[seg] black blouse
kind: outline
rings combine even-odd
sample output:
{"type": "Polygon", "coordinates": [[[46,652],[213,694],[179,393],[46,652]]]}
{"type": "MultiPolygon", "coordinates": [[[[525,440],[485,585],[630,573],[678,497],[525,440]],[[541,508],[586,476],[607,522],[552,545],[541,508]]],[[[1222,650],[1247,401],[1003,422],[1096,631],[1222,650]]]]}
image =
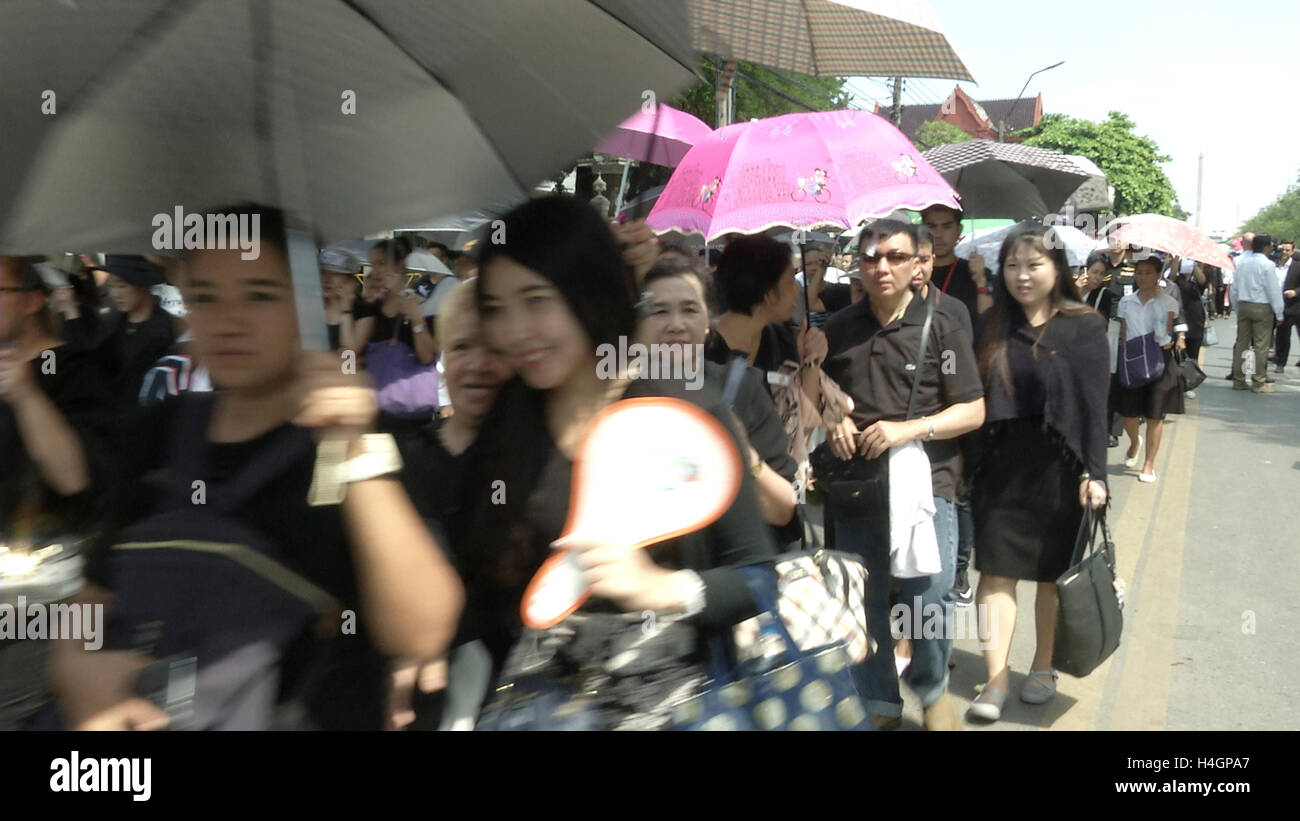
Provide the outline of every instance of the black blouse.
{"type": "MultiPolygon", "coordinates": [[[[465,509],[453,525],[452,542],[467,589],[467,607],[458,641],[483,639],[499,665],[522,629],[519,607],[523,592],[536,571],[552,552],[551,544],[561,533],[568,517],[572,466],[553,441],[546,426],[544,393],[527,388],[517,377],[504,386],[481,430],[478,442],[479,456],[472,462],[464,488],[465,509]]],[[[647,548],[659,566],[697,570],[706,587],[706,607],[696,620],[705,630],[721,630],[757,614],[743,578],[733,567],[767,560],[777,554],[769,529],[764,526],[752,476],[744,470],[741,489],[729,510],[709,528],[647,548]]],[[[733,426],[721,405],[721,397],[706,384],[701,391],[684,390],[680,381],[635,380],[622,397],[671,396],[703,406],[731,432],[733,426]]],[[[591,600],[584,609],[608,607],[607,603],[591,600]]]]}
{"type": "MultiPolygon", "coordinates": [[[[1055,432],[1075,458],[1094,479],[1106,480],[1107,400],[1110,383],[1109,352],[1105,320],[1095,312],[1071,315],[1057,314],[1042,328],[1031,327],[1018,307],[1013,307],[1006,354],[1011,386],[993,366],[986,385],[986,423],[973,439],[968,454],[968,474],[978,469],[991,429],[1002,421],[1042,416],[1047,426],[1055,432]]],[[[990,311],[981,317],[977,327],[977,350],[981,350],[991,332],[990,311]]]]}

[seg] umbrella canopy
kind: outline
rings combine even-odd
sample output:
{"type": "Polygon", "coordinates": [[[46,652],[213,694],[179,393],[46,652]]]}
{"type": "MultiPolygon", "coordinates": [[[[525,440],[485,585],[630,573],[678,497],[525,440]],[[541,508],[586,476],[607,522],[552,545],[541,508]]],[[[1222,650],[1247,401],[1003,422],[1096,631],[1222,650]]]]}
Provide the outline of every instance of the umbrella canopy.
{"type": "Polygon", "coordinates": [[[816,76],[898,76],[974,80],[954,50],[937,16],[924,0],[693,0],[689,4],[692,41],[698,51],[816,76]]]}
{"type": "Polygon", "coordinates": [[[1105,173],[1089,159],[1081,155],[1066,155],[1066,158],[1091,174],[1065,202],[1065,208],[1072,208],[1075,212],[1107,210],[1114,207],[1114,196],[1105,173]]]}
{"type": "MultiPolygon", "coordinates": [[[[1001,247],[1006,237],[1015,226],[1014,224],[988,229],[978,230],[958,243],[955,249],[956,256],[968,260],[973,252],[978,252],[984,259],[989,270],[995,274],[998,267],[997,263],[1001,247]]],[[[1067,225],[1056,225],[1054,229],[1055,241],[1063,244],[1070,265],[1080,267],[1086,264],[1087,257],[1094,251],[1107,249],[1107,242],[1089,237],[1076,227],[1067,225]]]]}
{"type": "Polygon", "coordinates": [[[57,248],[152,251],[155,215],[190,212],[238,200],[285,207],[328,239],[352,237],[521,195],[605,135],[639,105],[646,88],[663,98],[691,80],[693,63],[684,0],[647,4],[626,0],[552,0],[503,6],[471,0],[312,0],[114,0],[76,4],[16,0],[0,4],[0,31],[13,33],[0,55],[0,111],[5,112],[5,144],[1,156],[0,248],[18,252],[57,248]]]}
{"type": "Polygon", "coordinates": [[[987,140],[973,140],[965,142],[938,146],[923,155],[961,195],[965,217],[973,218],[1035,219],[1058,211],[1069,198],[1092,174],[1060,152],[1016,144],[1000,143],[987,140]]]}
{"type": "Polygon", "coordinates": [[[617,129],[598,143],[594,151],[668,167],[675,167],[695,143],[707,137],[713,131],[707,124],[692,115],[666,105],[659,104],[647,111],[640,111],[621,123],[617,129]]]}
{"type": "Polygon", "coordinates": [[[881,217],[899,208],[919,210],[936,203],[959,207],[955,192],[923,158],[907,138],[888,121],[864,110],[791,114],[725,127],[691,149],[670,179],[646,221],[656,231],[700,232],[709,240],[730,232],[755,233],[775,227],[806,228],[846,228],[868,218],[881,217]]]}
{"type": "Polygon", "coordinates": [[[1108,243],[1113,247],[1128,247],[1138,249],[1153,249],[1221,268],[1228,271],[1235,271],[1235,264],[1221,246],[1186,222],[1162,215],[1144,214],[1115,220],[1107,226],[1108,243]]]}

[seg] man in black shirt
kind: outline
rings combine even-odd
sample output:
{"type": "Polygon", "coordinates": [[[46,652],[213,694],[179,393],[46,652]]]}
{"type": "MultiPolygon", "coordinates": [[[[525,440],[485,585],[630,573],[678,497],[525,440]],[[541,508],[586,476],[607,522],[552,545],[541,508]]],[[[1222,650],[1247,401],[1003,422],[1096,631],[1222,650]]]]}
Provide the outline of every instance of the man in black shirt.
{"type": "Polygon", "coordinates": [[[985,262],[978,253],[973,253],[969,261],[958,258],[954,252],[961,233],[962,212],[940,205],[933,205],[921,212],[922,222],[933,236],[934,280],[939,290],[956,298],[966,306],[969,316],[973,319],[993,304],[986,273],[985,262]]]}
{"type": "Polygon", "coordinates": [[[100,269],[109,274],[108,292],[119,314],[105,344],[116,365],[116,374],[113,391],[115,400],[120,407],[127,408],[139,405],[143,377],[161,358],[173,350],[176,336],[171,315],[162,309],[150,289],[166,281],[163,268],[141,256],[108,255],[100,269]]]}
{"type": "MultiPolygon", "coordinates": [[[[958,729],[959,723],[946,692],[953,631],[944,628],[936,639],[930,630],[917,635],[910,627],[938,611],[951,626],[958,531],[955,502],[959,456],[956,438],[981,426],[984,417],[983,388],[970,337],[952,313],[934,310],[924,360],[917,366],[929,305],[911,285],[917,266],[917,228],[907,223],[885,220],[873,224],[861,239],[859,266],[867,298],[834,315],[826,325],[828,354],[822,368],[853,398],[854,409],[828,437],[833,451],[841,459],[890,458],[890,449],[923,440],[931,469],[930,488],[936,511],[933,520],[942,570],[934,575],[898,579],[900,604],[908,613],[914,657],[904,677],[925,706],[926,727],[933,729],[958,729]],[[917,397],[909,419],[908,411],[915,379],[917,397]]],[[[861,523],[835,517],[837,545],[861,552],[868,569],[868,620],[878,649],[859,671],[868,708],[878,729],[898,727],[902,710],[890,627],[891,547],[861,523]]]]}

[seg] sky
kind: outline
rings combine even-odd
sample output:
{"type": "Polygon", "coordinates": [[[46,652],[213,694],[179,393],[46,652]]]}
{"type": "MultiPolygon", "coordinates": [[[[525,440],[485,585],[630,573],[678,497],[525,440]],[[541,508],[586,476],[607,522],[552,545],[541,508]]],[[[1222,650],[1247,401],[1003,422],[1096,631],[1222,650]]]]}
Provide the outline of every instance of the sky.
{"type": "MultiPolygon", "coordinates": [[[[1204,152],[1203,230],[1229,232],[1281,195],[1300,173],[1300,49],[1295,38],[1300,6],[1295,0],[1239,0],[1229,3],[1206,0],[1100,0],[1077,4],[998,0],[929,0],[955,49],[979,84],[959,84],[975,99],[1014,98],[1032,72],[1063,60],[1064,65],[1033,77],[1024,96],[1042,92],[1044,112],[1102,121],[1110,110],[1124,111],[1136,124],[1136,133],[1152,137],[1171,161],[1163,165],[1185,210],[1195,211],[1198,154],[1204,152]]],[[[954,80],[907,80],[903,103],[940,102],[952,91],[954,80]]],[[[862,90],[862,99],[886,100],[890,93],[878,78],[853,78],[852,87],[862,90]]]]}

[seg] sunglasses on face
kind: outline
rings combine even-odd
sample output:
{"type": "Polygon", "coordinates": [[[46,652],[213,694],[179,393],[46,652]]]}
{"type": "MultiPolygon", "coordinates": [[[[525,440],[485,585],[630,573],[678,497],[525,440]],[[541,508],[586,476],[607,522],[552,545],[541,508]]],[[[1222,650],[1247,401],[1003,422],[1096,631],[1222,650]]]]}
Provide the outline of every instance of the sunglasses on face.
{"type": "Polygon", "coordinates": [[[865,254],[859,256],[861,266],[873,267],[877,266],[882,258],[892,266],[898,265],[917,257],[917,254],[911,254],[899,251],[890,251],[882,255],[876,254],[869,255],[865,254]]]}

